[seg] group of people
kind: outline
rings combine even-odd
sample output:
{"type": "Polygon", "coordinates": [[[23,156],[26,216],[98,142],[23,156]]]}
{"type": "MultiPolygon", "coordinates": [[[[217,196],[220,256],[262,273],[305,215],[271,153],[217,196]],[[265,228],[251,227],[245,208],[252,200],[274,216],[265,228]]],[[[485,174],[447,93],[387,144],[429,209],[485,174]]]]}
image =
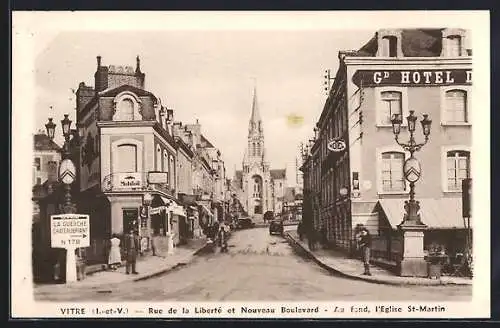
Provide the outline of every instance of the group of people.
{"type": "MultiPolygon", "coordinates": [[[[137,231],[132,229],[123,237],[123,249],[126,261],[126,274],[138,274],[137,269],[136,271],[137,257],[141,251],[140,244],[140,240],[137,231]]],[[[110,240],[110,248],[108,260],[109,268],[114,271],[121,265],[122,261],[122,257],[121,253],[120,246],[122,242],[117,234],[113,234],[110,240]]]]}
{"type": "MultiPolygon", "coordinates": [[[[367,228],[360,224],[355,227],[355,235],[357,250],[360,252],[362,261],[364,266],[364,270],[363,275],[371,276],[370,267],[371,245],[371,236],[367,228]]],[[[308,246],[311,251],[314,251],[316,249],[318,241],[322,243],[326,248],[327,242],[326,230],[324,226],[319,230],[312,227],[306,228],[303,223],[304,222],[300,221],[297,227],[297,232],[300,240],[302,241],[305,235],[308,242],[308,246]]]]}
{"type": "Polygon", "coordinates": [[[207,228],[207,232],[206,234],[210,241],[217,244],[220,248],[221,252],[227,252],[228,248],[227,240],[228,240],[230,228],[224,221],[220,222],[216,222],[212,225],[207,228]]]}

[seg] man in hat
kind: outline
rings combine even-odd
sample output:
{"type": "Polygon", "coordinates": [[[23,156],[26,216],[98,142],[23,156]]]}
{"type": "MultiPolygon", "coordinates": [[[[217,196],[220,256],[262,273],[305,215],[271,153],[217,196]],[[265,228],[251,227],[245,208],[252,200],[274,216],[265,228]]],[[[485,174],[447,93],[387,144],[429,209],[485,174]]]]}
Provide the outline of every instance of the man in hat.
{"type": "Polygon", "coordinates": [[[371,240],[371,236],[367,228],[363,226],[360,230],[359,239],[359,245],[361,249],[363,263],[364,265],[364,271],[363,275],[366,275],[371,276],[370,269],[370,260],[371,240]]]}
{"type": "Polygon", "coordinates": [[[125,239],[125,243],[124,247],[126,255],[126,274],[130,274],[131,271],[133,275],[134,274],[139,274],[136,270],[136,264],[137,256],[140,250],[140,245],[138,237],[134,229],[130,229],[129,234],[126,235],[125,239]]]}

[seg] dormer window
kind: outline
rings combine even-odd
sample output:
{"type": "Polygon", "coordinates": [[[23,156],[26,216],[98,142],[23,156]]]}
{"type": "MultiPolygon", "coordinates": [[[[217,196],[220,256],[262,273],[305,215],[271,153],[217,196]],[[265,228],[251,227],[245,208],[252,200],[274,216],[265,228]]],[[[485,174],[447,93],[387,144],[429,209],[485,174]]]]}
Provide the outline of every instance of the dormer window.
{"type": "Polygon", "coordinates": [[[378,44],[378,49],[377,56],[384,57],[399,57],[403,56],[401,45],[401,30],[395,29],[390,29],[386,30],[380,30],[377,32],[378,44]]]}
{"type": "Polygon", "coordinates": [[[397,55],[397,37],[393,36],[386,36],[382,38],[382,50],[383,54],[382,55],[386,57],[396,57],[397,55]]]}
{"type": "Polygon", "coordinates": [[[456,57],[461,56],[461,52],[462,44],[461,36],[457,35],[447,36],[447,44],[448,42],[447,48],[448,56],[451,57],[456,57]]]}
{"type": "Polygon", "coordinates": [[[465,46],[465,36],[466,38],[465,30],[459,29],[444,29],[442,32],[442,49],[441,56],[448,57],[458,57],[466,55],[465,46]]]}
{"type": "Polygon", "coordinates": [[[139,98],[134,94],[128,91],[124,91],[115,97],[113,101],[114,103],[114,110],[113,121],[124,121],[141,120],[142,118],[140,106],[141,106],[141,102],[139,98]]]}

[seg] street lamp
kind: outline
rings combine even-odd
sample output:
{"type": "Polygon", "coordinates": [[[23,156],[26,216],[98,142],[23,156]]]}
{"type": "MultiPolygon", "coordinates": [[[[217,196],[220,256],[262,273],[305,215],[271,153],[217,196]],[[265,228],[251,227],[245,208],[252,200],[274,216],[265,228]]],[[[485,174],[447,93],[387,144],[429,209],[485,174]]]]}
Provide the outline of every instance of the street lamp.
{"type": "MultiPolygon", "coordinates": [[[[142,221],[144,218],[146,221],[146,226],[150,225],[151,218],[150,213],[150,207],[152,203],[153,197],[152,193],[146,192],[143,195],[143,203],[146,210],[146,214],[145,218],[141,217],[141,221],[138,228],[138,234],[142,229],[142,221]]],[[[147,238],[147,248],[149,248],[150,242],[150,238],[147,238]]],[[[155,255],[155,251],[153,247],[153,255],[155,255]]]]}
{"type": "Polygon", "coordinates": [[[414,157],[414,153],[419,150],[429,141],[430,129],[432,121],[429,119],[427,114],[423,114],[423,118],[421,122],[423,134],[425,139],[423,143],[418,143],[415,141],[414,134],[416,127],[417,116],[414,115],[414,111],[410,111],[409,115],[406,117],[408,125],[408,130],[411,137],[407,143],[400,142],[398,138],[401,130],[402,119],[401,118],[401,114],[393,114],[391,121],[395,140],[402,148],[410,153],[410,157],[405,161],[403,169],[405,179],[410,183],[409,201],[405,201],[405,205],[404,207],[406,212],[404,216],[403,223],[411,223],[421,225],[420,216],[418,212],[420,208],[419,202],[415,200],[415,182],[421,177],[421,167],[419,161],[414,157]]]}
{"type": "MultiPolygon", "coordinates": [[[[76,209],[71,199],[71,185],[76,178],[76,168],[72,160],[70,159],[71,155],[70,151],[71,121],[68,114],[64,114],[64,118],[61,122],[63,132],[63,136],[65,140],[63,147],[62,158],[59,170],[59,178],[62,183],[63,181],[65,192],[65,202],[63,206],[63,212],[67,214],[76,213],[76,209]]],[[[55,134],[55,130],[56,124],[54,123],[52,118],[48,118],[48,123],[45,125],[49,139],[53,141],[55,134]]],[[[79,127],[78,133],[83,133],[83,127],[79,127]]]]}
{"type": "MultiPolygon", "coordinates": [[[[73,162],[70,158],[71,156],[70,147],[71,125],[72,122],[69,118],[69,114],[64,114],[64,118],[61,122],[63,136],[65,141],[63,147],[62,156],[62,160],[59,167],[59,180],[64,184],[65,196],[64,194],[65,201],[62,210],[64,214],[76,214],[76,207],[71,198],[71,186],[76,178],[76,168],[73,162]]],[[[75,252],[75,247],[66,247],[66,282],[72,282],[77,281],[77,276],[75,252]]],[[[45,126],[47,130],[47,134],[50,140],[53,141],[55,134],[55,129],[56,125],[49,117],[48,122],[45,126]]],[[[78,132],[79,134],[83,133],[83,128],[78,124],[78,132]]]]}

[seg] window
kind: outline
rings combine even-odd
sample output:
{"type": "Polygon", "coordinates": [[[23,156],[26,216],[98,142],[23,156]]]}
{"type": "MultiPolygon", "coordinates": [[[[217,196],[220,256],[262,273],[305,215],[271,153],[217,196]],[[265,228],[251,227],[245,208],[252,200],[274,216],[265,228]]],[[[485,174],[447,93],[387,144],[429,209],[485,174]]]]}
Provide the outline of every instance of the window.
{"type": "Polygon", "coordinates": [[[136,145],[128,144],[122,144],[117,147],[117,161],[115,164],[115,172],[137,172],[137,149],[136,145]]]}
{"type": "Polygon", "coordinates": [[[461,36],[457,35],[452,35],[447,37],[446,42],[447,40],[447,52],[448,56],[452,57],[456,57],[461,56],[462,42],[461,36]]]}
{"type": "Polygon", "coordinates": [[[455,89],[453,90],[446,91],[445,96],[445,108],[444,117],[446,122],[467,122],[467,95],[466,91],[462,90],[457,90],[455,89]]]}
{"type": "Polygon", "coordinates": [[[120,112],[120,119],[125,121],[129,121],[134,119],[134,104],[131,99],[122,99],[119,103],[117,110],[120,112]]]}
{"type": "Polygon", "coordinates": [[[447,151],[446,155],[447,159],[447,191],[461,191],[462,185],[462,180],[469,177],[469,171],[470,153],[467,151],[447,151]]]}
{"type": "Polygon", "coordinates": [[[170,169],[169,167],[170,172],[169,177],[169,181],[172,181],[171,188],[174,188],[175,176],[175,163],[174,158],[171,154],[170,157],[170,169]]]}
{"type": "Polygon", "coordinates": [[[36,171],[40,171],[41,169],[41,161],[39,157],[36,157],[34,161],[34,165],[36,169],[36,171]]]}
{"type": "Polygon", "coordinates": [[[169,171],[168,154],[166,150],[164,150],[163,153],[163,172],[166,172],[167,174],[167,182],[168,184],[170,180],[168,179],[170,178],[168,173],[169,171]]]}
{"type": "Polygon", "coordinates": [[[382,192],[390,192],[405,191],[405,183],[403,173],[404,157],[405,159],[404,153],[396,152],[386,152],[382,154],[381,180],[382,186],[382,192]]]}
{"type": "Polygon", "coordinates": [[[381,119],[380,124],[391,125],[391,119],[394,114],[402,114],[402,93],[395,91],[385,91],[381,93],[381,99],[382,103],[381,108],[381,119]]]}
{"type": "Polygon", "coordinates": [[[157,145],[156,150],[157,150],[156,159],[156,171],[162,171],[162,156],[161,149],[160,145],[157,145]]]}
{"type": "Polygon", "coordinates": [[[36,178],[36,183],[37,185],[41,185],[41,178],[39,177],[36,178]]]}
{"type": "Polygon", "coordinates": [[[389,57],[396,57],[397,55],[397,37],[395,36],[386,36],[382,38],[382,56],[389,57]]]}

